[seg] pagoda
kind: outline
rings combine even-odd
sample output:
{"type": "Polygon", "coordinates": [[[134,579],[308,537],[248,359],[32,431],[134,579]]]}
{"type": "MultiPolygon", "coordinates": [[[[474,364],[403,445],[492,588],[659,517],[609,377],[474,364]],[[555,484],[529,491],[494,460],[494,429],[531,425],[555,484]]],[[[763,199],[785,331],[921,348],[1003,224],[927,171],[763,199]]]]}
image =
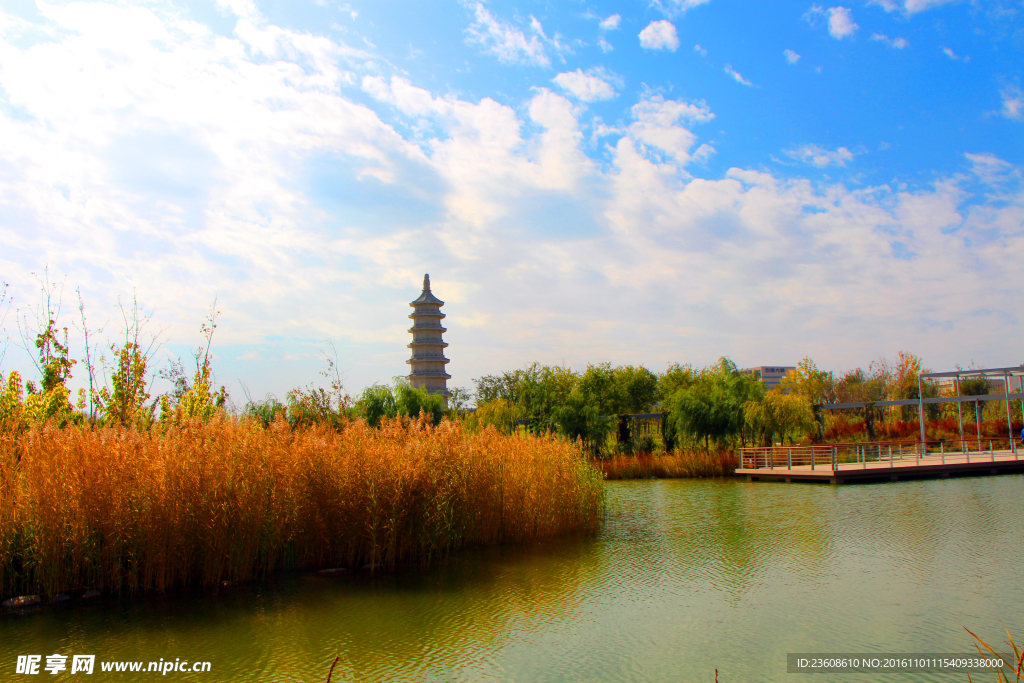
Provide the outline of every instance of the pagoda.
{"type": "Polygon", "coordinates": [[[408,346],[412,351],[412,356],[407,362],[412,368],[407,378],[413,388],[425,388],[429,393],[443,396],[446,402],[450,395],[445,383],[450,377],[444,366],[450,361],[444,355],[444,348],[449,345],[442,340],[442,334],[448,330],[441,325],[441,320],[447,316],[439,310],[445,303],[432,294],[428,274],[423,279],[423,290],[420,296],[409,304],[415,309],[409,316],[413,321],[413,326],[408,331],[413,334],[413,340],[408,346]]]}

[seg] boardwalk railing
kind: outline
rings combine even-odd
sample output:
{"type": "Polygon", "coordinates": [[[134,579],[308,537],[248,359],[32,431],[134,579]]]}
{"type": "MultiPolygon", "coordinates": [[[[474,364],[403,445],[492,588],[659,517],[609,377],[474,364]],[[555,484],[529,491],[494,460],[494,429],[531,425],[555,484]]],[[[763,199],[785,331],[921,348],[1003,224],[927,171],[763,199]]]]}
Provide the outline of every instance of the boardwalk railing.
{"type": "Polygon", "coordinates": [[[1011,454],[1014,460],[1021,459],[1017,443],[1011,439],[977,439],[924,442],[885,442],[830,444],[806,446],[778,446],[759,448],[744,448],[739,450],[739,469],[829,469],[833,470],[874,467],[887,464],[891,467],[914,464],[930,463],[995,461],[997,453],[1004,457],[1011,454]]]}

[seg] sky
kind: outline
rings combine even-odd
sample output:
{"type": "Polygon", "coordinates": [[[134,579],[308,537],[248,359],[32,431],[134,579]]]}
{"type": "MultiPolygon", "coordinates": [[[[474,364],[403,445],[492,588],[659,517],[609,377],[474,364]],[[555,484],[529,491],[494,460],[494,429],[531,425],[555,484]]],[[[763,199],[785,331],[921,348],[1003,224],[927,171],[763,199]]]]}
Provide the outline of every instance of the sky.
{"type": "Polygon", "coordinates": [[[214,300],[219,314],[213,340],[214,372],[238,402],[320,382],[325,356],[334,357],[349,392],[408,373],[409,312],[426,272],[445,305],[450,386],[472,388],[472,379],[538,362],[584,369],[588,363],[642,364],[658,373],[674,362],[705,366],[726,355],[741,367],[794,364],[805,356],[837,372],[912,351],[936,372],[962,366],[999,367],[1024,363],[1024,1],[842,0],[842,4],[724,0],[399,1],[44,2],[0,0],[0,281],[8,284],[3,326],[9,338],[0,372],[32,368],[18,329],[32,330],[42,280],[56,282],[75,357],[82,357],[79,291],[97,353],[120,339],[121,306],[137,300],[159,342],[153,365],[188,356],[214,300]]]}

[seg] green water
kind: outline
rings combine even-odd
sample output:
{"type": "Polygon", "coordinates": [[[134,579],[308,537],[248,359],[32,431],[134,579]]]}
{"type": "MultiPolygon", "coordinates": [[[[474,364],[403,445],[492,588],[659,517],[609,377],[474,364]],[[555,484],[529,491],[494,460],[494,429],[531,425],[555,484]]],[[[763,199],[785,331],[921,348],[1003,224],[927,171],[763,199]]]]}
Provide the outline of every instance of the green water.
{"type": "MultiPolygon", "coordinates": [[[[998,641],[1004,625],[1024,639],[1024,476],[1005,476],[834,487],[698,480],[619,482],[609,484],[610,515],[599,537],[523,548],[465,552],[432,570],[403,570],[383,577],[360,572],[338,578],[290,576],[268,583],[126,601],[102,600],[0,617],[0,680],[81,680],[323,681],[335,654],[340,655],[334,681],[713,681],[716,667],[721,681],[967,681],[966,674],[786,674],[787,652],[970,653],[971,641],[963,627],[998,641]],[[118,674],[68,675],[15,676],[17,655],[95,654],[98,660],[203,660],[211,662],[210,673],[118,674]]],[[[994,680],[990,674],[974,674],[974,681],[994,680]]]]}

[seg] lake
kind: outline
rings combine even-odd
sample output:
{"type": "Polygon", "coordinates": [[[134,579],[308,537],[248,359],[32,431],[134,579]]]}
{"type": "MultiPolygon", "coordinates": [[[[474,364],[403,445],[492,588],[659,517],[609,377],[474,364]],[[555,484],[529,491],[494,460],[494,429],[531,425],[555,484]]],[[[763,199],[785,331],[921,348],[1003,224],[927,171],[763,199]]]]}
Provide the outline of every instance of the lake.
{"type": "MultiPolygon", "coordinates": [[[[131,600],[101,599],[0,617],[0,679],[11,680],[18,655],[97,655],[96,674],[84,680],[153,680],[155,674],[101,673],[99,661],[210,661],[210,673],[168,673],[165,680],[323,681],[337,653],[336,681],[713,681],[716,667],[721,681],[790,681],[786,653],[970,653],[974,646],[964,627],[1001,644],[1005,627],[1024,640],[1024,475],[1002,476],[841,486],[757,483],[734,480],[663,480],[608,483],[608,520],[596,538],[567,540],[529,547],[467,550],[431,570],[401,569],[385,576],[361,570],[339,576],[290,575],[267,582],[131,600]]],[[[966,673],[843,675],[849,681],[967,681],[966,673]]],[[[804,674],[796,681],[838,680],[836,675],[804,674]]],[[[995,680],[986,673],[972,675],[975,681],[995,680]]]]}

